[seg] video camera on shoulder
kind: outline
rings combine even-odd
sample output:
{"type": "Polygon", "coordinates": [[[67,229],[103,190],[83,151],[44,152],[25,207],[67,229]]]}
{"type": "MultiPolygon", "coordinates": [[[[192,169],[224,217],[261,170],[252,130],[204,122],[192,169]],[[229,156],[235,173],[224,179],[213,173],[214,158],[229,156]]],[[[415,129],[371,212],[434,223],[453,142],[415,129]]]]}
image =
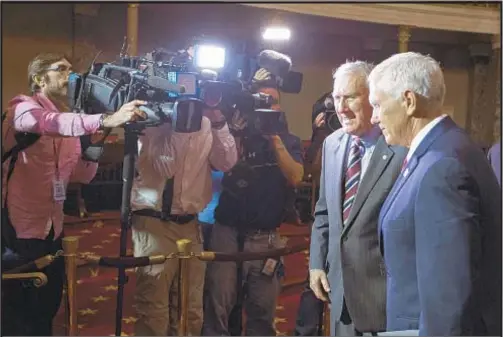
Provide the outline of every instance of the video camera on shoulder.
{"type": "Polygon", "coordinates": [[[231,131],[237,136],[258,134],[269,135],[288,133],[288,128],[285,113],[272,108],[278,103],[279,92],[294,93],[299,93],[302,86],[302,73],[291,71],[292,62],[288,56],[272,50],[264,50],[257,57],[257,65],[254,72],[250,72],[250,79],[244,79],[246,77],[240,69],[237,70],[237,77],[229,81],[219,81],[212,79],[201,81],[201,96],[207,105],[221,109],[228,121],[232,121],[237,117],[244,118],[245,128],[234,128],[231,122],[231,131]],[[276,91],[276,95],[268,94],[271,90],[276,91]]]}
{"type": "MultiPolygon", "coordinates": [[[[190,95],[184,95],[187,87],[173,82],[156,74],[147,67],[141,67],[150,61],[143,58],[130,57],[121,55],[120,64],[108,63],[92,63],[89,71],[83,74],[72,73],[69,79],[69,100],[73,111],[91,114],[112,113],[120,109],[123,104],[137,99],[147,101],[147,105],[139,108],[147,115],[146,119],[132,123],[139,128],[158,126],[164,123],[171,123],[176,132],[187,133],[196,132],[200,130],[205,105],[202,100],[190,95]]],[[[149,64],[155,68],[155,63],[149,64]]]]}
{"type": "Polygon", "coordinates": [[[187,48],[176,53],[167,52],[163,50],[152,53],[152,57],[158,66],[156,75],[167,79],[186,88],[186,92],[180,95],[195,97],[202,99],[206,108],[220,109],[231,126],[231,132],[236,135],[245,134],[278,134],[288,132],[285,113],[271,108],[279,102],[272,95],[261,92],[260,88],[267,87],[286,93],[299,93],[302,86],[303,74],[291,70],[292,64],[289,56],[270,50],[265,50],[255,57],[250,57],[249,53],[232,53],[220,43],[205,38],[194,40],[187,48]],[[233,128],[232,121],[238,115],[242,116],[246,125],[244,129],[233,128]],[[172,63],[183,64],[175,72],[172,63]],[[257,73],[264,73],[264,69],[266,74],[263,78],[258,78],[257,73]],[[177,62],[172,61],[177,58],[177,62]]]}
{"type": "Polygon", "coordinates": [[[115,63],[93,63],[86,74],[71,74],[69,86],[70,103],[74,110],[91,114],[116,112],[123,104],[136,99],[146,100],[149,104],[141,108],[147,115],[146,120],[134,122],[139,128],[159,125],[167,122],[172,124],[176,132],[196,132],[200,129],[204,109],[220,109],[229,123],[238,113],[243,117],[246,127],[242,129],[230,129],[234,134],[280,134],[288,131],[284,112],[271,109],[278,102],[272,95],[261,92],[260,88],[268,87],[287,93],[300,93],[303,77],[302,73],[291,71],[292,62],[288,56],[271,50],[264,50],[256,58],[255,66],[252,58],[247,54],[241,55],[237,54],[233,55],[219,44],[197,41],[185,49],[174,52],[159,48],[141,57],[126,56],[123,49],[120,55],[120,61],[115,63]]]}

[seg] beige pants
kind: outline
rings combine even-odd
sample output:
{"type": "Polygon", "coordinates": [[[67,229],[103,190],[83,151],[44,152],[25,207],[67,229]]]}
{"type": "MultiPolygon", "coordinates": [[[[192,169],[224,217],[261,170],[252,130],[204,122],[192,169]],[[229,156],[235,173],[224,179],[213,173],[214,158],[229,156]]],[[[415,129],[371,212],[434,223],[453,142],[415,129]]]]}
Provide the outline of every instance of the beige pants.
{"type": "MultiPolygon", "coordinates": [[[[177,335],[178,321],[178,259],[171,259],[160,265],[155,265],[137,268],[136,275],[137,275],[135,300],[137,319],[135,326],[135,336],[156,336],[177,335]]],[[[188,239],[192,241],[192,252],[202,252],[202,237],[200,227],[196,219],[186,224],[179,224],[172,222],[165,222],[155,218],[140,216],[133,216],[132,222],[133,226],[132,237],[135,257],[161,254],[166,255],[177,251],[176,241],[180,239],[188,239]]],[[[190,260],[188,327],[190,335],[200,335],[203,319],[203,292],[206,263],[194,258],[190,260]]]]}

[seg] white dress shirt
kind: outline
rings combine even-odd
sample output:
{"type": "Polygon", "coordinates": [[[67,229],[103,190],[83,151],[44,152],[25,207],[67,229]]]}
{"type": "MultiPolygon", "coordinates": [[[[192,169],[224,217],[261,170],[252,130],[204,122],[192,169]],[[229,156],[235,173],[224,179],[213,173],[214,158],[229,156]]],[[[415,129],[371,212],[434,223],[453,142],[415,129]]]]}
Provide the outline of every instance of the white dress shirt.
{"type": "Polygon", "coordinates": [[[418,133],[413,139],[406,157],[406,161],[408,162],[417,148],[418,148],[420,144],[430,131],[442,120],[446,117],[447,117],[447,114],[442,114],[444,115],[439,116],[426,125],[423,129],[421,129],[418,133]]]}
{"type": "Polygon", "coordinates": [[[227,125],[218,130],[212,129],[209,119],[203,117],[200,131],[192,133],[177,133],[173,131],[171,125],[167,123],[157,127],[147,128],[139,140],[139,156],[136,169],[138,174],[133,183],[131,198],[131,210],[151,209],[162,212],[162,199],[164,187],[167,180],[174,177],[173,203],[171,209],[174,215],[196,214],[203,210],[212,198],[211,166],[220,171],[226,172],[232,168],[237,161],[237,152],[234,138],[230,133],[227,125]]]}

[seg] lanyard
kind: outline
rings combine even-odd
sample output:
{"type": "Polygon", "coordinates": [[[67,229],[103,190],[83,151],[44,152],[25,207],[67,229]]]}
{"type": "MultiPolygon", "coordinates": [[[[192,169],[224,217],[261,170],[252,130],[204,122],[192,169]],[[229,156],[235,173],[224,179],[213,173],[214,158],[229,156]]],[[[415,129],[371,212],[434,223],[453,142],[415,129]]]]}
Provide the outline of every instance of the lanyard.
{"type": "Polygon", "coordinates": [[[56,140],[54,137],[53,139],[54,158],[55,162],[55,170],[56,180],[58,180],[60,179],[59,172],[59,156],[61,148],[62,140],[62,138],[59,143],[59,149],[56,145],[56,140]]]}

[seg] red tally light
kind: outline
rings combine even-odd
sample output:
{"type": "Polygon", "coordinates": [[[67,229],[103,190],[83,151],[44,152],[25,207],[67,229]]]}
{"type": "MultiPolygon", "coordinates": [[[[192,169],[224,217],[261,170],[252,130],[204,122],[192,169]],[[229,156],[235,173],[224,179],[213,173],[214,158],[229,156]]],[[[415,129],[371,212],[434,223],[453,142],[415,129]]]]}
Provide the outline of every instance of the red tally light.
{"type": "Polygon", "coordinates": [[[210,88],[205,88],[203,96],[203,100],[207,106],[211,107],[217,107],[220,103],[222,100],[222,93],[220,89],[221,88],[213,87],[208,87],[210,88]]]}

